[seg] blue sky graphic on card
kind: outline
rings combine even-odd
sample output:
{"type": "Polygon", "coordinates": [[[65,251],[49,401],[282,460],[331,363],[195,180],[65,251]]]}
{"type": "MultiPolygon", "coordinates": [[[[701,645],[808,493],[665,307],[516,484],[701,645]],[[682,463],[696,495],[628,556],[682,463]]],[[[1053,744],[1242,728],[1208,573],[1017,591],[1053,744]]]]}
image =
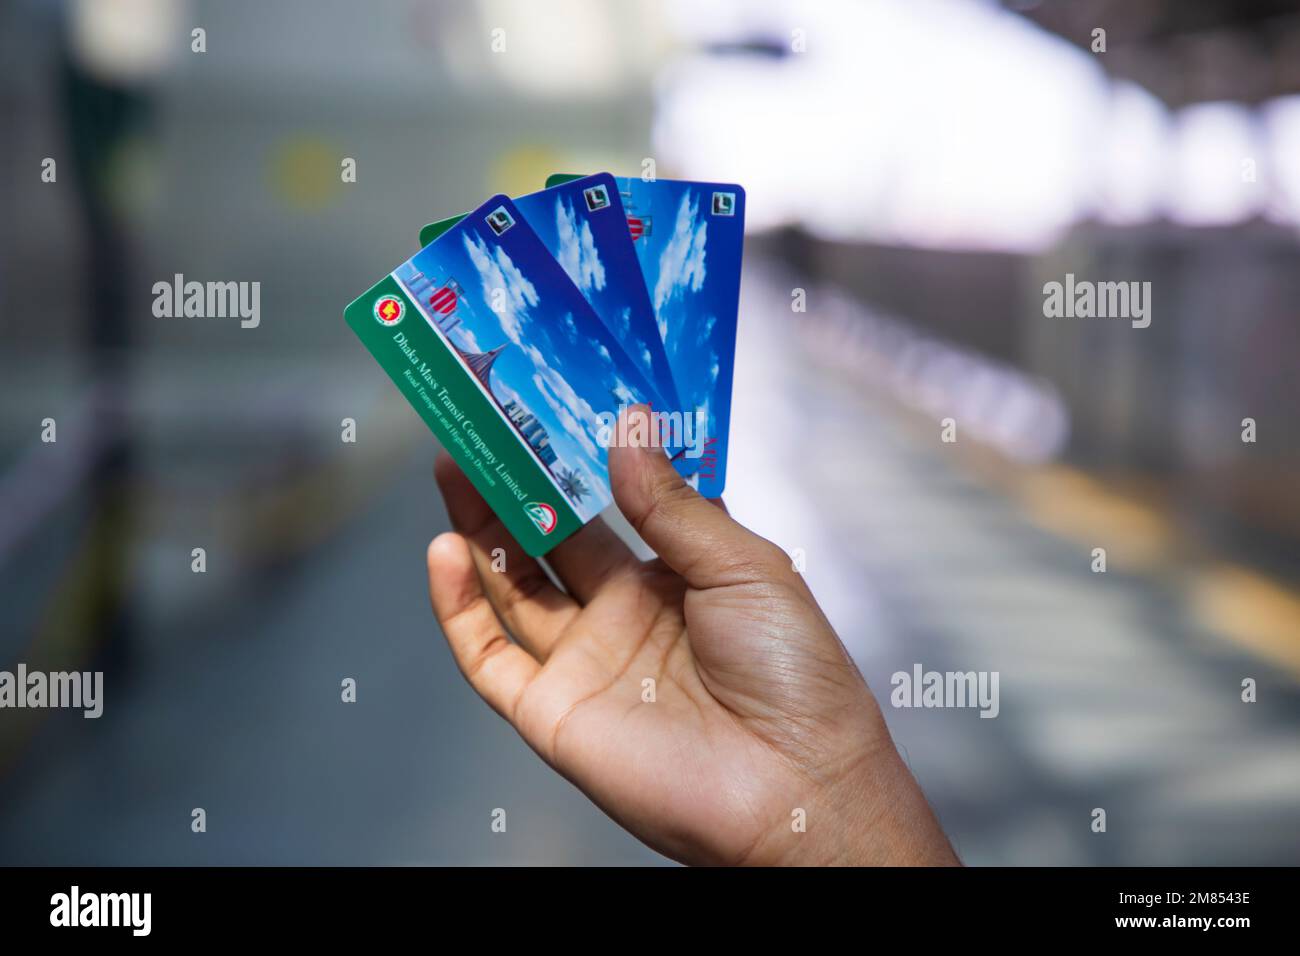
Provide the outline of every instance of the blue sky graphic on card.
{"type": "Polygon", "coordinates": [[[652,404],[657,408],[669,411],[679,409],[677,391],[632,240],[614,178],[603,172],[515,199],[517,207],[630,356],[639,365],[661,400],[652,404]]]}
{"type": "MultiPolygon", "coordinates": [[[[707,423],[704,455],[692,480],[704,496],[717,497],[724,488],[742,254],[745,194],[739,185],[620,177],[616,181],[679,398],[685,410],[702,409],[707,423]]],[[[558,174],[547,180],[550,187],[567,181],[573,177],[558,174]]],[[[682,459],[684,474],[696,463],[682,459]]]]}
{"type": "Polygon", "coordinates": [[[639,367],[628,356],[513,203],[506,196],[495,196],[466,216],[392,273],[417,303],[426,322],[454,346],[502,412],[526,432],[535,451],[544,446],[544,463],[559,482],[582,490],[568,496],[579,516],[586,522],[611,503],[606,449],[602,441],[602,415],[608,423],[622,405],[651,401],[655,393],[639,367]]]}

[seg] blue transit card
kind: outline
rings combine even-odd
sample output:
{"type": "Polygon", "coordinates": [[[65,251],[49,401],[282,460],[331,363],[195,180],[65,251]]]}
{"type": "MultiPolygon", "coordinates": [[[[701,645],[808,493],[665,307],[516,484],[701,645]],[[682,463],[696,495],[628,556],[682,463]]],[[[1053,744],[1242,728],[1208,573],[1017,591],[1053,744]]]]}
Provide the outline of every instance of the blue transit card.
{"type": "MultiPolygon", "coordinates": [[[[705,497],[718,497],[724,488],[743,243],[745,193],[739,185],[620,177],[615,180],[683,411],[697,413],[705,424],[704,453],[691,480],[705,497]]],[[[546,181],[549,188],[571,181],[578,177],[558,173],[546,181]]],[[[696,463],[683,457],[675,460],[683,474],[690,474],[696,463]]]]}
{"type": "MultiPolygon", "coordinates": [[[[667,412],[681,409],[674,382],[632,240],[613,177],[605,172],[514,199],[515,206],[577,287],[634,363],[638,365],[654,390],[653,407],[667,412]]],[[[420,246],[427,245],[461,219],[453,217],[426,225],[420,232],[420,246]]]]}

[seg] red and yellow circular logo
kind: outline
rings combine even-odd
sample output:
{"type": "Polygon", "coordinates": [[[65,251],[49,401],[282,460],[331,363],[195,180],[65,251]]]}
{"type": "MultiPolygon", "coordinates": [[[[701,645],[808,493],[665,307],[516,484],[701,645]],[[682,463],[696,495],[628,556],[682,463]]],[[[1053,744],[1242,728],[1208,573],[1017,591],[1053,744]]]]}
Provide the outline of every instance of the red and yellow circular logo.
{"type": "Polygon", "coordinates": [[[382,296],[374,303],[374,315],[381,324],[387,326],[394,326],[400,322],[403,316],[404,308],[400,300],[391,296],[382,296]]]}

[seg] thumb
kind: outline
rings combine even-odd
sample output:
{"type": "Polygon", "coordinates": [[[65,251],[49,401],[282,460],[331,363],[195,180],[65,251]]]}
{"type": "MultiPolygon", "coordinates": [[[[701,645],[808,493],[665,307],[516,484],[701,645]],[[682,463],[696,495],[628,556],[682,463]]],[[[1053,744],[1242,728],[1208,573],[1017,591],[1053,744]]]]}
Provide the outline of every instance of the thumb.
{"type": "Polygon", "coordinates": [[[706,589],[758,580],[771,581],[786,571],[790,561],[778,547],[740,525],[729,514],[684,482],[653,438],[657,434],[648,406],[638,404],[622,412],[609,451],[609,473],[614,499],[631,525],[660,558],[693,588],[706,589]]]}

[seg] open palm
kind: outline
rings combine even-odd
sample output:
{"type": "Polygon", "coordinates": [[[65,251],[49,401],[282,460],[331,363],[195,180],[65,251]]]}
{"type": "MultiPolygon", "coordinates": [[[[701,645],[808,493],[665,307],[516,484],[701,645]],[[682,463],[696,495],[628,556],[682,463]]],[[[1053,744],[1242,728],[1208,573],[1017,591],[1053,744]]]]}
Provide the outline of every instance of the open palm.
{"type": "Polygon", "coordinates": [[[952,862],[952,853],[892,744],[871,694],[784,551],[748,531],[685,485],[659,451],[617,446],[610,451],[611,482],[618,505],[660,559],[642,563],[602,521],[594,521],[551,552],[547,559],[568,593],[555,587],[535,560],[527,558],[450,458],[440,457],[435,473],[457,533],[441,535],[428,548],[431,601],[459,665],[472,685],[551,766],[571,780],[612,817],[653,848],[684,862],[952,862]]]}

